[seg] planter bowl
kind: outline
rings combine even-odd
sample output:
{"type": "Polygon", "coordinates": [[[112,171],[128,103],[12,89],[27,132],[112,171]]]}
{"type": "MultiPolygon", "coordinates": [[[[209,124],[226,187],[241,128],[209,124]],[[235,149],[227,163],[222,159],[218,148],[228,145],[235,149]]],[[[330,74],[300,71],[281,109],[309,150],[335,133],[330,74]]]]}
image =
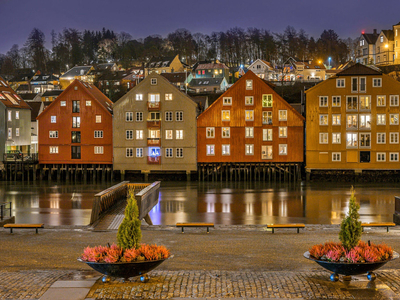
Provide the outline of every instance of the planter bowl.
{"type": "MultiPolygon", "coordinates": [[[[125,279],[132,277],[139,276],[143,275],[152,270],[158,266],[167,259],[156,260],[150,261],[128,262],[109,263],[99,262],[91,262],[85,261],[78,257],[78,261],[85,263],[92,268],[97,271],[101,273],[110,277],[124,278],[125,279]]],[[[166,259],[172,258],[174,256],[171,256],[166,259]]]]}
{"type": "Polygon", "coordinates": [[[346,276],[359,275],[367,273],[369,274],[373,271],[381,267],[390,261],[399,258],[399,254],[397,252],[393,252],[393,257],[386,261],[376,262],[354,263],[337,262],[333,262],[318,260],[314,258],[310,255],[309,251],[304,253],[304,257],[317,263],[321,266],[337,275],[338,274],[346,276]]]}

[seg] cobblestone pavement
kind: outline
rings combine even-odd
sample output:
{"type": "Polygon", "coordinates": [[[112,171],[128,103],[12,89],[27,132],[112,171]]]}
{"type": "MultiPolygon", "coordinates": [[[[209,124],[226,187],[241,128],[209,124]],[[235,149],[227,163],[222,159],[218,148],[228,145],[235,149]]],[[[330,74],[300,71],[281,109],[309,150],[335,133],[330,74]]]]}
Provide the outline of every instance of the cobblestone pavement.
{"type": "MultiPolygon", "coordinates": [[[[86,297],[88,299],[148,299],[213,298],[218,299],[227,298],[254,299],[371,299],[400,299],[400,271],[394,270],[384,270],[376,273],[378,278],[373,282],[369,282],[365,276],[353,276],[351,281],[345,281],[333,282],[329,281],[329,273],[324,271],[308,272],[288,272],[284,271],[272,272],[244,272],[222,271],[154,271],[150,273],[151,277],[148,283],[143,283],[137,278],[133,278],[129,281],[114,280],[107,283],[102,283],[101,278],[95,283],[86,297]]],[[[79,271],[45,270],[47,271],[38,271],[0,272],[0,299],[39,299],[48,288],[57,280],[73,277],[74,272],[79,275],[79,271]]]]}

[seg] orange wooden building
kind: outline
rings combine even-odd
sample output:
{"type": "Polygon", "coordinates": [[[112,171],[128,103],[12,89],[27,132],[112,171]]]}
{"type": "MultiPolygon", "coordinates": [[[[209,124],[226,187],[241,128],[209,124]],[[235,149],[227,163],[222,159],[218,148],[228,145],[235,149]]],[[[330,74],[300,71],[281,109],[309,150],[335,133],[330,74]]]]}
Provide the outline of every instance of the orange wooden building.
{"type": "Polygon", "coordinates": [[[38,125],[39,162],[42,169],[49,169],[51,173],[57,170],[57,175],[61,176],[61,170],[65,170],[67,175],[79,171],[85,172],[84,177],[87,170],[93,171],[93,176],[97,176],[95,171],[103,170],[103,177],[105,168],[111,171],[113,158],[112,133],[112,102],[93,85],[75,79],[37,118],[38,125]]]}
{"type": "Polygon", "coordinates": [[[304,119],[295,109],[276,93],[270,85],[249,70],[245,75],[241,78],[198,117],[197,128],[198,136],[197,151],[200,177],[204,176],[204,172],[209,173],[209,167],[213,170],[222,170],[216,176],[232,175],[238,168],[251,176],[258,177],[262,171],[264,178],[279,169],[283,175],[298,177],[300,166],[304,159],[304,119]]]}

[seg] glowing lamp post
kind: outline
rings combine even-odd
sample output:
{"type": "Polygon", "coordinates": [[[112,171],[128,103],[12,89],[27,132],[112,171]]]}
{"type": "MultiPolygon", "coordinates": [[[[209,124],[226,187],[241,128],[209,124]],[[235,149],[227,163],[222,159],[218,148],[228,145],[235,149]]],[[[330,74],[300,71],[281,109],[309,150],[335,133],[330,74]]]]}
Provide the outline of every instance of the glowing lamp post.
{"type": "Polygon", "coordinates": [[[387,44],[385,44],[385,48],[387,49],[387,64],[389,64],[389,45],[387,44]]]}
{"type": "Polygon", "coordinates": [[[328,61],[329,65],[328,69],[330,69],[330,67],[331,57],[328,57],[328,61]]]}

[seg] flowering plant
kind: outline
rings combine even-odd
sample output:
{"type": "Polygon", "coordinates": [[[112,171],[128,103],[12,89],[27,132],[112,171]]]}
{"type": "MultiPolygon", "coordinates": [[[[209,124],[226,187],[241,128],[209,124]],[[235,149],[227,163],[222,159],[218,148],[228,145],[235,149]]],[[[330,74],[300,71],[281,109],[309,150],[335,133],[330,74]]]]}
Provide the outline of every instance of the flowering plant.
{"type": "Polygon", "coordinates": [[[81,257],[82,261],[93,262],[111,263],[126,262],[133,262],[159,260],[168,258],[170,254],[169,250],[163,246],[140,244],[141,236],[142,236],[140,227],[141,223],[138,218],[139,214],[138,207],[133,192],[130,192],[124,218],[118,230],[117,238],[118,244],[114,244],[105,246],[86,247],[81,257]]]}

